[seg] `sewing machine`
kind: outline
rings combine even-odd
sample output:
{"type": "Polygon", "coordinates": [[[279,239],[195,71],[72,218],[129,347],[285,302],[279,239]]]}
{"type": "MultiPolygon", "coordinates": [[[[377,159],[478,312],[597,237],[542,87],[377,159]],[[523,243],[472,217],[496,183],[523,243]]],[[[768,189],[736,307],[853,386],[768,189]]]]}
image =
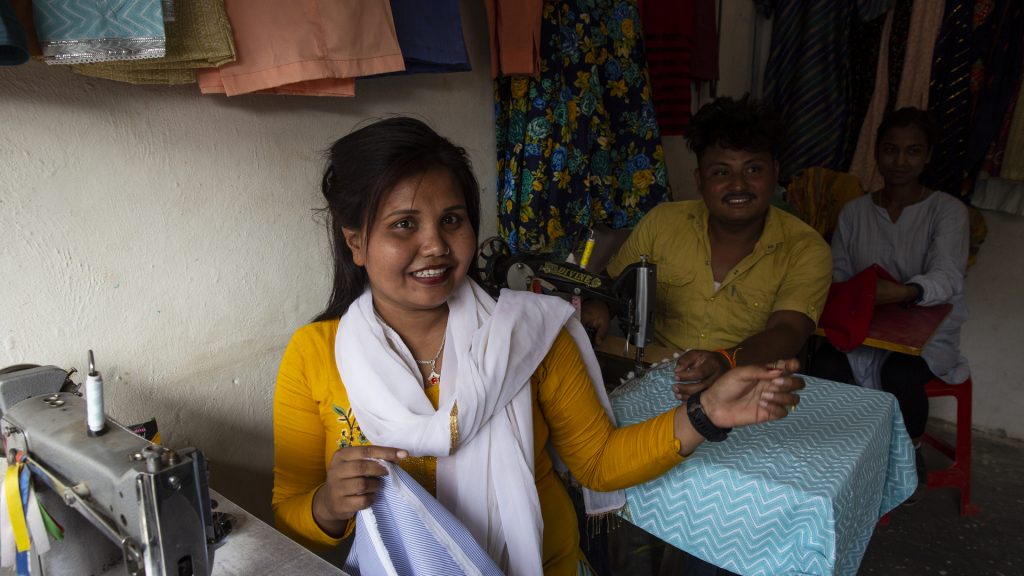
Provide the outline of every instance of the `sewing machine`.
{"type": "Polygon", "coordinates": [[[629,265],[613,280],[606,276],[595,274],[578,265],[541,255],[520,254],[512,255],[504,241],[496,236],[482,243],[479,255],[479,272],[482,286],[496,298],[502,288],[525,290],[560,296],[579,306],[583,300],[597,299],[611,305],[616,312],[620,328],[625,337],[623,356],[629,357],[629,346],[634,348],[635,369],[641,373],[647,365],[644,361],[645,349],[653,339],[656,277],[656,266],[642,256],[640,261],[629,265]]]}
{"type": "Polygon", "coordinates": [[[65,370],[49,366],[0,371],[0,422],[9,466],[19,462],[29,467],[37,497],[52,518],[66,530],[63,541],[50,540],[50,551],[40,555],[35,544],[30,552],[31,575],[100,574],[123,563],[123,573],[135,576],[209,576],[212,570],[215,527],[209,494],[207,466],[202,454],[194,449],[172,450],[145,440],[103,414],[102,405],[92,406],[99,374],[91,365],[85,399],[76,391],[65,370]]]}

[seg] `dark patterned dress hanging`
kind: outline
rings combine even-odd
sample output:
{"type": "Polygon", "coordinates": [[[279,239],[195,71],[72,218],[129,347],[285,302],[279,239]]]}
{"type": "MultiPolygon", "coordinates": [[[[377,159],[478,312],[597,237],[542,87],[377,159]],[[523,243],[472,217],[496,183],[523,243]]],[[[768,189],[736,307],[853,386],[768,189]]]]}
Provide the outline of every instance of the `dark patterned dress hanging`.
{"type": "Polygon", "coordinates": [[[964,159],[970,119],[970,72],[971,62],[970,43],[972,28],[972,2],[965,0],[947,0],[943,21],[934,51],[929,100],[929,109],[935,119],[939,136],[932,153],[931,161],[921,181],[933,189],[944,190],[955,195],[960,194],[964,177],[964,159]]]}
{"type": "Polygon", "coordinates": [[[851,114],[849,44],[849,23],[854,11],[863,21],[873,20],[888,9],[893,0],[858,0],[854,2],[839,0],[794,0],[786,2],[772,2],[771,9],[773,24],[770,53],[765,72],[765,101],[779,112],[787,126],[786,147],[780,155],[780,180],[787,182],[793,174],[806,167],[821,166],[836,170],[846,169],[847,143],[851,114]]]}
{"type": "Polygon", "coordinates": [[[499,231],[514,252],[542,252],[563,255],[575,251],[586,238],[591,224],[604,223],[615,229],[634,226],[651,208],[668,198],[667,173],[646,69],[636,0],[545,0],[541,33],[540,74],[536,77],[514,76],[495,79],[499,231]]]}

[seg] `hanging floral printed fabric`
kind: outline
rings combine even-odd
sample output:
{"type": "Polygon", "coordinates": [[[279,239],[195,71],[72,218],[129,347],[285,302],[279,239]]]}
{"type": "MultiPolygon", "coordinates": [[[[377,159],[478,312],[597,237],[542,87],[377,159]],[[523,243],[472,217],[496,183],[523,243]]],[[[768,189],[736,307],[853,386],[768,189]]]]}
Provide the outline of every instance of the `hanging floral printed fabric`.
{"type": "Polygon", "coordinates": [[[602,222],[616,229],[634,226],[651,208],[668,198],[667,173],[651,96],[636,0],[545,0],[542,15],[539,76],[506,76],[495,79],[499,230],[513,251],[542,252],[561,256],[575,251],[586,239],[589,227],[602,222]]]}

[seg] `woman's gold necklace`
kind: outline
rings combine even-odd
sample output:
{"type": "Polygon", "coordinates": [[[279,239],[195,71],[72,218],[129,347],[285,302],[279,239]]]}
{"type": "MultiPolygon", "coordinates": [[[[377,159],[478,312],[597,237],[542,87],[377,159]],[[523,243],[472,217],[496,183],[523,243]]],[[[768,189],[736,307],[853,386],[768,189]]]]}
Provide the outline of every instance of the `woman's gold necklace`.
{"type": "Polygon", "coordinates": [[[440,380],[440,375],[436,369],[436,364],[443,350],[446,337],[446,332],[442,337],[441,343],[434,357],[428,360],[414,360],[419,365],[429,365],[430,369],[429,375],[427,379],[430,386],[439,384],[440,380]]]}
{"type": "MultiPolygon", "coordinates": [[[[434,357],[428,360],[413,360],[420,366],[429,365],[430,371],[427,380],[429,386],[433,386],[439,384],[440,380],[440,374],[436,371],[436,366],[444,347],[446,336],[446,331],[442,337],[441,343],[434,357]]],[[[396,330],[389,324],[374,310],[375,315],[378,321],[392,331],[398,334],[396,330]]]]}

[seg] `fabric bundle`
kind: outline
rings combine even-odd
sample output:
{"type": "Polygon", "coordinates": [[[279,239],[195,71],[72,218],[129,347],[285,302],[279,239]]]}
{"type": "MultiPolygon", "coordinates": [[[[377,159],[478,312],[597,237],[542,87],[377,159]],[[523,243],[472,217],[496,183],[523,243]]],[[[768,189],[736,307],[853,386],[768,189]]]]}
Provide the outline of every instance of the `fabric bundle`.
{"type": "Polygon", "coordinates": [[[174,18],[166,20],[166,53],[164,57],[153,60],[134,60],[74,65],[71,70],[79,74],[135,84],[155,84],[174,85],[196,83],[196,69],[221,65],[235,60],[235,51],[230,27],[222,0],[174,0],[174,18]]]}
{"type": "Polygon", "coordinates": [[[814,166],[796,174],[787,187],[786,199],[795,209],[802,220],[817,230],[828,241],[834,230],[843,206],[849,201],[866,193],[854,175],[814,166]]]}
{"type": "Polygon", "coordinates": [[[540,72],[541,27],[543,0],[485,0],[488,18],[492,77],[497,78],[503,75],[536,75],[540,72]]]}
{"type": "Polygon", "coordinates": [[[23,64],[29,60],[28,41],[26,33],[9,0],[0,0],[0,65],[16,65],[23,64]]]}
{"type": "Polygon", "coordinates": [[[355,78],[404,70],[405,66],[395,30],[390,5],[387,0],[297,0],[291,3],[274,0],[225,0],[225,6],[233,31],[238,60],[220,67],[201,70],[197,77],[203,94],[221,93],[231,96],[256,92],[283,94],[355,96],[355,78]]]}
{"type": "Polygon", "coordinates": [[[164,25],[164,3],[160,0],[33,0],[34,21],[45,63],[50,64],[70,64],[160,58],[166,54],[166,39],[164,25]]]}
{"type": "Polygon", "coordinates": [[[428,5],[420,0],[390,0],[395,29],[405,65],[405,73],[430,73],[464,71],[470,70],[470,64],[462,33],[459,0],[435,0],[428,5]]]}
{"type": "Polygon", "coordinates": [[[878,265],[872,265],[846,281],[832,283],[830,287],[828,297],[818,325],[824,330],[829,341],[839,350],[848,352],[858,347],[866,338],[874,314],[877,280],[882,279],[892,282],[897,282],[893,276],[878,265]]]}

